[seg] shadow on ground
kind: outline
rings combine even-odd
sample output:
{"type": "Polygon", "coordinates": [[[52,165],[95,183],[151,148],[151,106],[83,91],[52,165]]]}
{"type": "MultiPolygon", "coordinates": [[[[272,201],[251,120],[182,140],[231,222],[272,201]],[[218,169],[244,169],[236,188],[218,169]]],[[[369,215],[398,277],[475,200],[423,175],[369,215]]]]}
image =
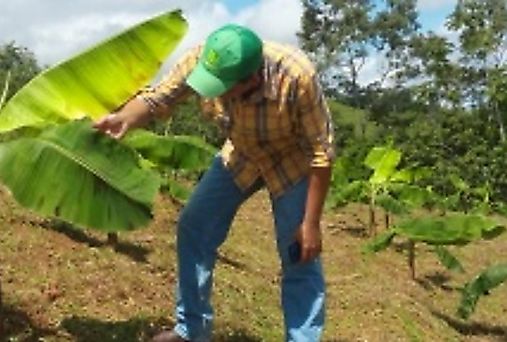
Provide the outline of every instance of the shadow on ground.
{"type": "MultiPolygon", "coordinates": [[[[98,341],[105,342],[114,342],[118,341],[125,342],[140,342],[149,341],[157,333],[164,330],[169,329],[174,325],[172,321],[165,319],[152,319],[148,318],[144,319],[137,318],[126,321],[114,322],[109,322],[83,317],[72,317],[62,321],[61,326],[68,334],[72,335],[73,339],[78,342],[94,342],[98,341]]],[[[213,342],[262,342],[261,338],[249,335],[247,332],[241,330],[235,331],[234,330],[225,332],[217,331],[213,338],[213,342]]]]}
{"type": "Polygon", "coordinates": [[[150,252],[149,249],[127,242],[121,241],[117,241],[112,244],[108,243],[107,240],[101,240],[95,237],[89,235],[84,231],[74,227],[70,224],[59,220],[47,220],[40,224],[43,228],[55,231],[65,235],[70,239],[76,242],[88,245],[90,247],[104,247],[109,246],[115,250],[116,252],[124,255],[136,262],[145,263],[147,262],[147,256],[150,252]]]}
{"type": "Polygon", "coordinates": [[[495,338],[500,341],[507,341],[507,326],[491,325],[486,323],[470,321],[465,321],[451,317],[443,313],[432,310],[432,314],[436,317],[446,322],[448,325],[461,334],[466,336],[487,337],[495,338]]]}
{"type": "Polygon", "coordinates": [[[97,341],[106,342],[120,341],[125,342],[130,342],[149,341],[152,336],[158,332],[172,325],[170,321],[165,319],[135,318],[125,321],[108,322],[91,318],[75,316],[65,319],[61,323],[61,328],[65,330],[69,334],[73,336],[75,342],[93,342],[97,341]]]}
{"type": "Polygon", "coordinates": [[[42,340],[46,337],[58,335],[55,330],[38,327],[36,323],[32,321],[28,315],[20,310],[4,305],[0,310],[0,341],[38,341],[42,340]]]}
{"type": "Polygon", "coordinates": [[[424,275],[415,281],[426,290],[431,291],[437,288],[449,292],[458,291],[461,289],[460,287],[452,286],[448,284],[451,279],[450,276],[441,272],[432,272],[434,273],[424,275]]]}

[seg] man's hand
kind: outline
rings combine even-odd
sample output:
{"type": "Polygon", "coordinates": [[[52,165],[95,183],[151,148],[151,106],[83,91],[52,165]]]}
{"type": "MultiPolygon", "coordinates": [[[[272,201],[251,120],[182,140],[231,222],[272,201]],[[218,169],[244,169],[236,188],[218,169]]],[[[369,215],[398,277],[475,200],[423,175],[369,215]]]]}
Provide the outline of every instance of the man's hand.
{"type": "Polygon", "coordinates": [[[125,118],[121,116],[116,113],[112,113],[107,115],[98,121],[94,124],[94,128],[95,128],[104,133],[115,139],[121,139],[126,133],[129,129],[131,125],[125,118]]]}
{"type": "Polygon", "coordinates": [[[310,170],[308,192],[305,209],[305,214],[301,225],[296,234],[296,238],[301,246],[301,255],[300,262],[306,262],[310,261],[316,257],[321,253],[322,245],[320,224],[320,220],[323,206],[330,182],[331,174],[331,167],[315,167],[310,170]]]}
{"type": "Polygon", "coordinates": [[[148,122],[151,117],[150,113],[150,109],[146,102],[136,97],[128,102],[120,111],[105,116],[94,124],[94,128],[110,136],[115,139],[121,139],[126,134],[129,129],[143,126],[148,122]]]}
{"type": "Polygon", "coordinates": [[[300,262],[304,263],[312,260],[317,257],[320,253],[322,249],[322,243],[320,225],[318,222],[309,222],[303,221],[298,231],[296,236],[296,240],[300,243],[301,249],[301,255],[300,262]]]}

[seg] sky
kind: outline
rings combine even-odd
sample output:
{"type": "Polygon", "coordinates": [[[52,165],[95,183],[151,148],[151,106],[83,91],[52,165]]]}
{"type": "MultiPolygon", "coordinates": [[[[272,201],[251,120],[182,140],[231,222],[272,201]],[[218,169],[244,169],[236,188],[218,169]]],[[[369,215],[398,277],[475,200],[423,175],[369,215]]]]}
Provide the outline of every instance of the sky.
{"type": "MultiPolygon", "coordinates": [[[[188,48],[201,41],[213,30],[226,23],[233,22],[251,27],[263,38],[297,45],[296,33],[300,28],[300,19],[302,12],[301,0],[121,0],[17,0],[13,1],[3,0],[0,3],[0,45],[13,41],[33,51],[40,64],[49,66],[66,59],[109,36],[150,17],[165,11],[180,8],[189,22],[189,31],[169,60],[167,66],[188,48]]],[[[445,31],[443,23],[445,18],[453,8],[457,0],[419,0],[418,5],[421,15],[420,19],[424,29],[441,33],[445,31]]],[[[376,63],[374,56],[369,62],[366,78],[374,78],[376,63]]]]}

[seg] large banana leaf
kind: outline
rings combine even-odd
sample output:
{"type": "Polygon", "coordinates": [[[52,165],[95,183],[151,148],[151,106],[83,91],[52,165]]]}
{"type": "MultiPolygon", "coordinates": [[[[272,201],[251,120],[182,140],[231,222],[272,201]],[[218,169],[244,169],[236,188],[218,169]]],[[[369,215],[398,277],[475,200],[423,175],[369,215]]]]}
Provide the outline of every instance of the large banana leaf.
{"type": "Polygon", "coordinates": [[[134,151],[90,127],[92,122],[79,120],[47,129],[39,136],[14,140],[8,143],[0,144],[0,181],[8,186],[14,196],[19,203],[44,215],[57,217],[79,225],[107,231],[127,230],[146,224],[151,218],[151,205],[159,186],[159,180],[155,173],[139,168],[137,155],[134,151]]]}
{"type": "Polygon", "coordinates": [[[166,167],[175,170],[202,171],[208,167],[212,158],[216,154],[217,149],[200,138],[191,136],[160,136],[154,133],[144,130],[135,130],[122,139],[123,143],[133,148],[140,153],[145,158],[161,167],[166,167]]]}
{"type": "Polygon", "coordinates": [[[437,245],[454,245],[465,244],[483,238],[492,238],[504,232],[505,228],[501,226],[493,219],[479,215],[455,214],[450,216],[440,217],[425,217],[410,219],[402,222],[398,224],[393,228],[397,235],[406,237],[413,241],[420,241],[437,245]]]}
{"type": "Polygon", "coordinates": [[[480,296],[487,294],[494,288],[507,281],[507,264],[498,264],[488,268],[475,277],[472,281],[466,284],[463,290],[460,304],[457,312],[460,317],[466,319],[475,311],[475,308],[480,296]]]}
{"type": "MultiPolygon", "coordinates": [[[[409,239],[415,242],[424,242],[429,244],[438,246],[451,245],[463,245],[481,239],[491,239],[501,234],[505,231],[505,227],[500,225],[493,219],[479,215],[470,215],[458,213],[449,216],[439,217],[421,217],[408,219],[399,223],[378,237],[370,241],[365,247],[365,251],[372,252],[381,251],[389,246],[394,236],[401,236],[409,239]]],[[[450,260],[450,255],[444,255],[446,251],[440,250],[440,257],[450,260]]]]}
{"type": "Polygon", "coordinates": [[[10,99],[0,114],[0,133],[26,126],[42,126],[52,123],[85,117],[97,118],[117,108],[151,80],[160,67],[162,63],[186,32],[187,26],[179,11],[163,14],[137,25],[54,67],[47,70],[36,77],[10,99]]]}

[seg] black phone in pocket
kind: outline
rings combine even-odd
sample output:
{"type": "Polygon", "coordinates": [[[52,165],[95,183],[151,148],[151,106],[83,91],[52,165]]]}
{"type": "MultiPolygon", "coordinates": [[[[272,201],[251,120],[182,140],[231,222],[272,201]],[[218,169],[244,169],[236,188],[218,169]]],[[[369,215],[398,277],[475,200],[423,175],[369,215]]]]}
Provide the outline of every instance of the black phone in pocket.
{"type": "Polygon", "coordinates": [[[289,245],[288,249],[289,259],[291,263],[297,263],[300,261],[301,257],[301,246],[299,242],[300,241],[295,241],[289,245]]]}

